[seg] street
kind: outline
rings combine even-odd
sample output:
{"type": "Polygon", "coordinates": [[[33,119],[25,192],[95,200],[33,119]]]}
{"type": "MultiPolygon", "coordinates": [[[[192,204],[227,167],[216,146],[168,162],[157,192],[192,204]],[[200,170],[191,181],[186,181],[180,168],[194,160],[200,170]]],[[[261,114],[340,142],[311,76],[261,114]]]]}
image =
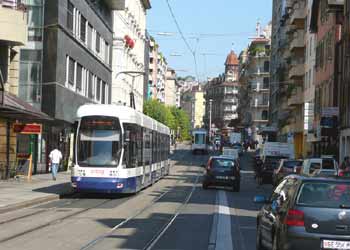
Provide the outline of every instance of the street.
{"type": "Polygon", "coordinates": [[[256,214],[260,206],[253,203],[253,197],[257,194],[269,195],[272,186],[266,185],[258,188],[253,177],[251,156],[246,153],[241,157],[242,176],[241,191],[237,193],[220,188],[202,189],[201,180],[204,170],[201,165],[207,162],[208,156],[200,155],[192,155],[188,146],[181,145],[173,156],[173,164],[170,174],[149,188],[142,191],[135,195],[120,196],[110,195],[85,195],[77,194],[55,201],[42,204],[37,206],[0,214],[0,249],[24,249],[28,250],[47,249],[100,249],[219,249],[225,249],[246,250],[255,249],[256,227],[256,214]]]}

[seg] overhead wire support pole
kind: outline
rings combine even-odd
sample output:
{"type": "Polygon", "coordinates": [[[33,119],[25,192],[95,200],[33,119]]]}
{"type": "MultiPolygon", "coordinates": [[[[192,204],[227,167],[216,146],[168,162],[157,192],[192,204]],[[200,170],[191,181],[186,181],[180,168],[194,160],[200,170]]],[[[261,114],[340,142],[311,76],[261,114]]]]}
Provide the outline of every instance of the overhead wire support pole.
{"type": "Polygon", "coordinates": [[[120,71],[122,72],[118,72],[115,77],[117,79],[119,75],[124,74],[129,76],[132,77],[132,82],[130,94],[130,107],[134,109],[136,109],[135,99],[134,90],[135,78],[142,75],[143,75],[144,77],[145,73],[144,71],[120,71]]]}

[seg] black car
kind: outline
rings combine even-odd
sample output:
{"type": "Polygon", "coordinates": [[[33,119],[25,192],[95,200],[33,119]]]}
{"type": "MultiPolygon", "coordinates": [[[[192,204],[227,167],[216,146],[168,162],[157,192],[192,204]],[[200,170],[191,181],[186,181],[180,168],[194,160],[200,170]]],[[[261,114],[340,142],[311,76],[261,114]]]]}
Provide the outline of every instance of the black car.
{"type": "Polygon", "coordinates": [[[212,156],[209,160],[206,166],[206,172],[204,176],[202,185],[205,190],[210,186],[227,186],[232,187],[233,191],[240,192],[240,169],[238,161],[234,159],[229,157],[219,156],[212,156]]]}
{"type": "Polygon", "coordinates": [[[277,186],[269,200],[262,196],[256,196],[255,201],[261,203],[265,203],[258,215],[257,220],[257,249],[288,250],[323,250],[350,249],[350,181],[348,178],[334,177],[312,177],[289,175],[277,186]]]}

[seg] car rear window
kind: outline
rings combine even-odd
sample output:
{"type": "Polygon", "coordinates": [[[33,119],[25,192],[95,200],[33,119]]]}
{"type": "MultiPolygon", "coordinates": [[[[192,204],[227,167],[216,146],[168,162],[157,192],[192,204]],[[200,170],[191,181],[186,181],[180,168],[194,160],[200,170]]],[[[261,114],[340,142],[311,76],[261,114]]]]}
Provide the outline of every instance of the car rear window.
{"type": "Polygon", "coordinates": [[[335,168],[333,159],[323,159],[322,162],[322,169],[333,169],[335,168]]]}
{"type": "Polygon", "coordinates": [[[350,182],[329,182],[325,181],[323,182],[311,182],[302,184],[297,197],[297,205],[314,207],[325,208],[345,208],[350,207],[350,182]]]}
{"type": "Polygon", "coordinates": [[[296,166],[300,166],[302,165],[302,161],[284,161],[283,166],[283,167],[288,168],[294,168],[296,166]]]}
{"type": "Polygon", "coordinates": [[[232,168],[234,165],[234,161],[229,159],[213,159],[211,163],[211,166],[214,168],[232,168]]]}

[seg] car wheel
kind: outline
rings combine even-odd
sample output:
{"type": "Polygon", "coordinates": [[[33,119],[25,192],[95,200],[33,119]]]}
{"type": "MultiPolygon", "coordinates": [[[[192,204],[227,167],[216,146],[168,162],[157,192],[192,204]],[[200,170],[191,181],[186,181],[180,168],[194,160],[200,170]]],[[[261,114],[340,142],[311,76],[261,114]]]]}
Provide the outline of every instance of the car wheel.
{"type": "Polygon", "coordinates": [[[261,237],[261,231],[260,226],[257,227],[256,242],[256,250],[265,250],[265,249],[262,244],[261,237]]]}
{"type": "Polygon", "coordinates": [[[203,182],[202,184],[202,188],[206,190],[207,188],[208,190],[208,184],[203,182]]]}

